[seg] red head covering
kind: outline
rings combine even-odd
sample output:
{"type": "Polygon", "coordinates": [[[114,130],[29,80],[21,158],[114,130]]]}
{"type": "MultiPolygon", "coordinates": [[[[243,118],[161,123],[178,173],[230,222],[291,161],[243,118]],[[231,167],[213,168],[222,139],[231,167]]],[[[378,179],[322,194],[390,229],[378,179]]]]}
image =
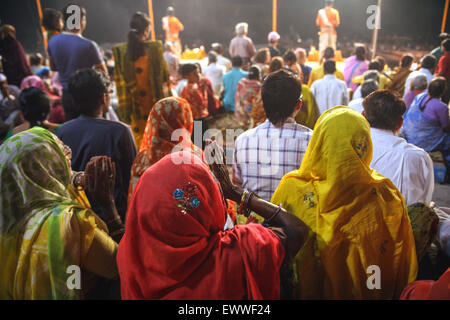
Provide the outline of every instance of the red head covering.
{"type": "Polygon", "coordinates": [[[257,224],[238,226],[231,230],[223,231],[226,211],[220,187],[214,176],[205,164],[189,150],[168,155],[145,171],[134,190],[129,207],[126,224],[126,232],[119,245],[117,261],[121,281],[122,299],[279,299],[280,289],[279,269],[284,257],[284,249],[279,239],[272,231],[257,224]]]}
{"type": "Polygon", "coordinates": [[[411,283],[405,287],[401,295],[400,299],[403,300],[450,300],[450,268],[448,268],[446,272],[442,275],[438,281],[426,280],[416,281],[411,283]]]}
{"type": "Polygon", "coordinates": [[[185,99],[170,97],[161,100],[156,103],[149,114],[143,138],[138,155],[136,157],[132,166],[130,184],[128,198],[130,199],[133,190],[137,182],[146,169],[174,150],[177,145],[180,149],[184,148],[193,149],[201,156],[201,150],[194,146],[191,140],[191,136],[194,124],[191,109],[189,103],[185,99]],[[172,135],[177,128],[179,132],[175,134],[180,138],[176,141],[172,141],[172,135]]]}

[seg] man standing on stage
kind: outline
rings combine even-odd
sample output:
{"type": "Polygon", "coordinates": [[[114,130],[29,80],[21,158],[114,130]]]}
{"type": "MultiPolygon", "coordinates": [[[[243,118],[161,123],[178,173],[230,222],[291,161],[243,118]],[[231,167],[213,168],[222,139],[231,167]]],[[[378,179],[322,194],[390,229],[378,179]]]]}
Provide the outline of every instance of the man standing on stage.
{"type": "Polygon", "coordinates": [[[165,43],[171,43],[175,53],[179,58],[181,55],[182,49],[181,45],[181,41],[179,37],[179,32],[184,30],[184,26],[180,21],[174,14],[174,7],[168,7],[166,16],[162,18],[162,22],[163,28],[166,34],[165,43]]]}
{"type": "Polygon", "coordinates": [[[325,0],[325,8],[319,10],[317,16],[316,21],[316,25],[320,27],[319,38],[319,44],[320,56],[322,56],[324,50],[328,47],[332,47],[335,51],[336,49],[337,33],[335,28],[340,25],[340,19],[338,10],[333,8],[334,0],[325,0]]]}

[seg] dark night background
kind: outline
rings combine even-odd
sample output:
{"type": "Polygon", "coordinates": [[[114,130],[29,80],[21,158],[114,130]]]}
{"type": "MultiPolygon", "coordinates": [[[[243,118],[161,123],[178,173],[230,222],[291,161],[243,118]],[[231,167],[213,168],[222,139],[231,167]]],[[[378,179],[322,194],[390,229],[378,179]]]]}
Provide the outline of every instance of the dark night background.
{"type": "MultiPolygon", "coordinates": [[[[161,19],[169,5],[173,5],[178,16],[185,26],[185,31],[181,34],[183,45],[203,44],[208,46],[213,42],[220,41],[227,46],[232,38],[235,24],[242,21],[249,22],[249,35],[256,44],[264,44],[272,25],[272,0],[154,0],[155,26],[157,39],[163,39],[163,32],[161,26],[161,19]]],[[[383,0],[381,40],[394,36],[410,38],[410,43],[433,47],[438,44],[437,36],[440,31],[445,0],[383,0]]],[[[74,0],[87,8],[87,28],[84,35],[100,44],[121,42],[126,40],[129,20],[132,14],[139,10],[148,13],[147,0],[74,0]]],[[[278,0],[278,31],[284,39],[297,34],[305,41],[309,39],[317,42],[317,29],[315,25],[316,12],[324,5],[324,0],[278,0]]],[[[17,30],[17,38],[21,41],[28,52],[42,50],[39,22],[35,0],[1,0],[0,9],[0,22],[14,25],[17,30]]],[[[366,26],[367,15],[366,10],[369,5],[376,4],[377,0],[336,0],[335,6],[341,13],[341,26],[339,30],[338,45],[344,40],[370,42],[371,32],[366,26]]],[[[70,1],[58,0],[41,0],[43,9],[49,7],[60,9],[70,1]]],[[[450,26],[450,19],[446,25],[450,26]]]]}

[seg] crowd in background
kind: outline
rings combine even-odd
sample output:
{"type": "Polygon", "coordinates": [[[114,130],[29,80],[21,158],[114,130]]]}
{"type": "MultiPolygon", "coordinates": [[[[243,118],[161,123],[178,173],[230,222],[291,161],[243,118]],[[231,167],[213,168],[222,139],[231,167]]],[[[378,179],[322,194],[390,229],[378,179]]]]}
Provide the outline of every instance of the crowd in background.
{"type": "Polygon", "coordinates": [[[81,5],[81,23],[76,29],[63,26],[69,17],[66,10],[45,9],[42,25],[47,30],[48,51],[26,55],[11,25],[0,26],[0,142],[0,259],[3,265],[0,277],[0,299],[426,299],[450,299],[450,210],[432,202],[435,182],[449,183],[450,145],[450,34],[440,34],[441,45],[421,58],[406,53],[392,71],[380,55],[369,61],[365,45],[355,45],[354,54],[344,61],[342,72],[332,47],[325,48],[317,68],[310,67],[306,48],[278,49],[279,33],[269,32],[266,46],[256,49],[245,22],[237,24],[229,46],[214,42],[204,61],[180,61],[182,25],[171,7],[162,21],[167,41],[148,41],[152,23],[147,15],[139,11],[131,17],[127,41],[105,50],[83,36],[88,14],[81,5]],[[233,119],[244,132],[233,141],[233,160],[224,164],[225,153],[218,143],[204,138],[206,132],[224,115],[233,119]],[[83,278],[81,290],[66,287],[66,269],[73,264],[81,267],[83,278]],[[381,280],[369,289],[367,269],[375,264],[381,271],[381,280]],[[437,154],[444,167],[436,170],[429,153],[437,154]]]}

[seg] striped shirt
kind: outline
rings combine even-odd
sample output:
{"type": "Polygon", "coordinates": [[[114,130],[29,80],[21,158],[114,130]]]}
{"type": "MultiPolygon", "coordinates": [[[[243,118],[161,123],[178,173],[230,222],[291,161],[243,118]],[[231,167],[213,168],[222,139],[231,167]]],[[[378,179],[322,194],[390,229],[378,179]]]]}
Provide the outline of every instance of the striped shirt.
{"type": "Polygon", "coordinates": [[[297,124],[294,119],[290,118],[279,128],[275,127],[268,119],[260,125],[243,133],[236,139],[233,160],[233,183],[237,184],[245,189],[252,191],[265,200],[270,201],[272,195],[278,186],[281,179],[285,174],[299,168],[309,142],[312,136],[312,130],[304,126],[297,124]]]}

